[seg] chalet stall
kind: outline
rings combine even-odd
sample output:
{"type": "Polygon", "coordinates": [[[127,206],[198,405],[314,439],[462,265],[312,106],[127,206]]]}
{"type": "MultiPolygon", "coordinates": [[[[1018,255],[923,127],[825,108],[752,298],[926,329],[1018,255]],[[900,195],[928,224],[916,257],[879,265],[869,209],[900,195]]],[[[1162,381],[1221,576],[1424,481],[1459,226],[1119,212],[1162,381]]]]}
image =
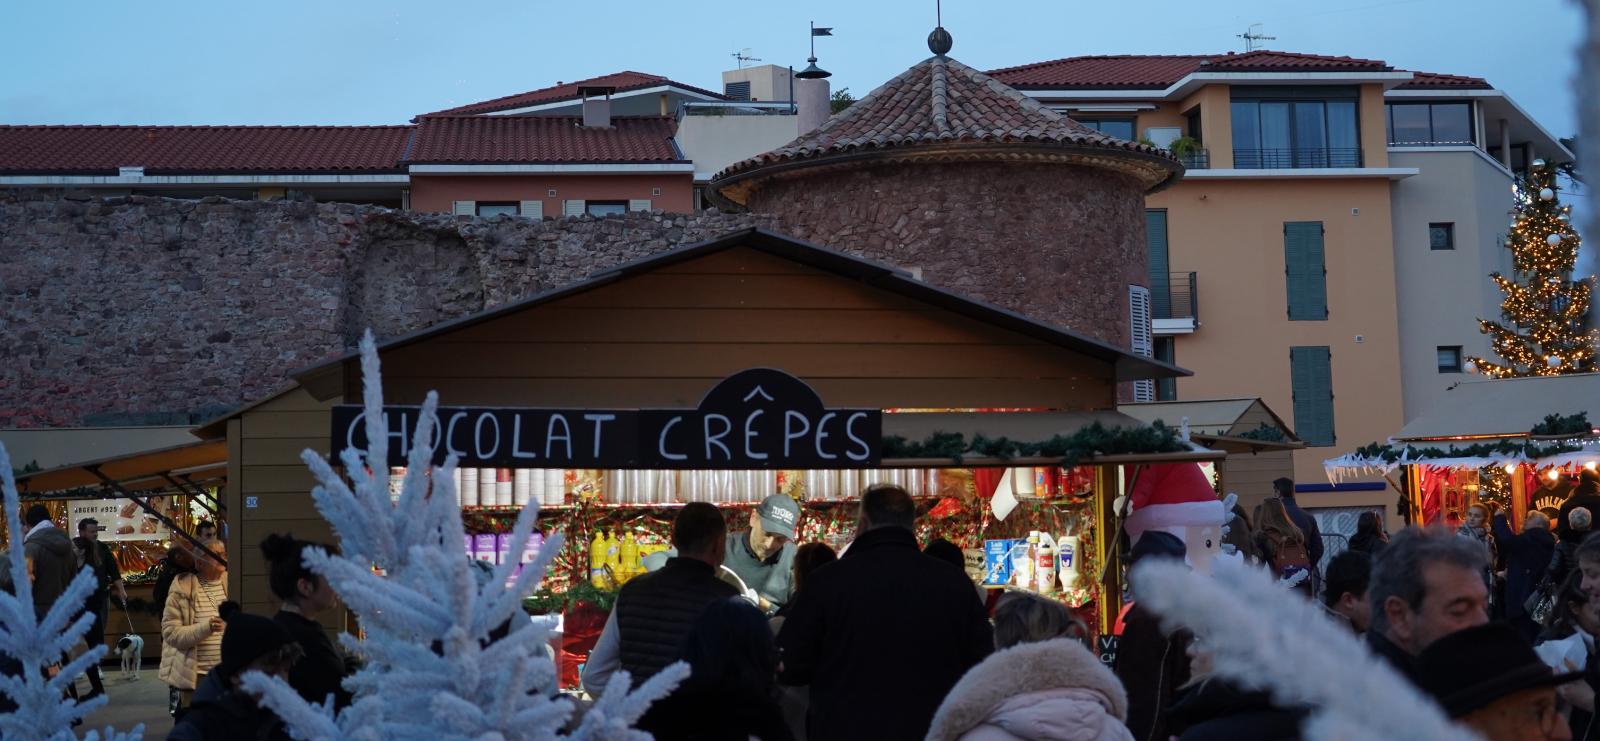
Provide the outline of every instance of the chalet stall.
{"type": "MultiPolygon", "coordinates": [[[[1186,442],[1171,425],[1151,425],[1117,411],[1118,383],[1186,374],[1173,366],[928,285],[909,273],[769,232],[749,230],[594,274],[589,279],[380,344],[393,482],[398,488],[408,435],[428,390],[440,393],[438,456],[458,454],[458,494],[469,536],[463,548],[484,561],[532,557],[502,551],[518,511],[538,505],[540,536],[563,533],[566,544],[534,605],[540,611],[567,612],[568,648],[581,661],[574,601],[606,592],[641,571],[643,555],[664,548],[675,509],[690,501],[709,501],[727,511],[730,530],[744,530],[754,504],[774,492],[793,495],[803,510],[795,541],[847,545],[853,534],[855,498],[864,486],[893,482],[923,502],[920,540],[943,536],[966,550],[975,581],[995,581],[985,567],[985,544],[1041,532],[1074,538],[1078,559],[1058,583],[990,586],[1041,590],[1077,609],[1094,625],[1109,625],[1122,605],[1120,567],[1106,568],[1118,527],[1111,503],[1128,488],[1140,462],[1220,462],[1227,454],[1186,442]]],[[[309,496],[314,480],[299,456],[307,448],[322,456],[364,446],[359,358],[349,354],[296,371],[296,386],[212,423],[196,433],[228,441],[228,508],[236,514],[229,546],[231,588],[250,612],[274,611],[257,545],[270,532],[317,540],[333,539],[309,496]]]]}

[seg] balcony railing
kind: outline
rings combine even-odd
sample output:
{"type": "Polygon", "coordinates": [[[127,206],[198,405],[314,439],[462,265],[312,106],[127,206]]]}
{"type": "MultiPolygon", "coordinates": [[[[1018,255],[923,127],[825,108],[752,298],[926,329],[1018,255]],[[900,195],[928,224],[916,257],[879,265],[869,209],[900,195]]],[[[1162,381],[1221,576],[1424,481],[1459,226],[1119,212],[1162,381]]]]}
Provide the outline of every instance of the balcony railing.
{"type": "Polygon", "coordinates": [[[1234,149],[1234,169],[1294,169],[1317,168],[1362,168],[1362,150],[1358,148],[1312,148],[1308,149],[1234,149]]]}
{"type": "Polygon", "coordinates": [[[1180,163],[1187,169],[1210,169],[1209,150],[1197,150],[1176,156],[1180,163]]]}
{"type": "Polygon", "coordinates": [[[1153,285],[1151,293],[1152,319],[1198,319],[1197,284],[1197,273],[1193,272],[1169,274],[1166,285],[1153,285]]]}

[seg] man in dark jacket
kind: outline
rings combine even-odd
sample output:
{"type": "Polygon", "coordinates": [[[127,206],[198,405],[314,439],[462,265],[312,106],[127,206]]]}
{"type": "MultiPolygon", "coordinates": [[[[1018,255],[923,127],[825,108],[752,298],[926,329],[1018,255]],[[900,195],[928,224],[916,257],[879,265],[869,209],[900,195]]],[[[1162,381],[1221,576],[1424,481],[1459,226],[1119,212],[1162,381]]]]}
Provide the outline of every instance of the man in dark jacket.
{"type": "Polygon", "coordinates": [[[1579,531],[1571,526],[1569,516],[1573,509],[1581,507],[1586,508],[1592,515],[1600,510],[1600,472],[1592,471],[1586,468],[1581,470],[1579,484],[1561,505],[1559,522],[1554,524],[1553,528],[1561,540],[1581,542],[1588,532],[1579,531]]]}
{"type": "Polygon", "coordinates": [[[925,737],[940,703],[965,672],[993,651],[993,632],[984,606],[974,591],[972,582],[960,571],[919,551],[914,532],[917,506],[903,489],[882,485],[862,494],[856,538],[838,561],[823,565],[807,578],[804,589],[797,593],[777,639],[782,659],[780,683],[811,686],[806,738],[811,740],[870,739],[877,741],[919,741],[925,737]]]}
{"type": "Polygon", "coordinates": [[[1537,636],[1541,628],[1527,613],[1523,604],[1542,581],[1556,546],[1556,539],[1550,530],[1550,523],[1545,515],[1535,511],[1527,514],[1522,534],[1514,533],[1505,514],[1496,514],[1493,519],[1493,533],[1499,549],[1507,555],[1506,569],[1505,608],[1507,622],[1531,644],[1537,636]]]}
{"type": "Polygon", "coordinates": [[[221,647],[221,661],[204,679],[194,693],[191,709],[166,737],[170,741],[212,741],[216,739],[235,739],[261,741],[289,741],[290,737],[286,724],[274,712],[259,703],[260,698],[244,691],[240,685],[242,676],[251,671],[258,671],[287,681],[289,670],[303,653],[287,629],[265,617],[244,613],[236,602],[226,600],[217,610],[227,625],[221,647]]]}
{"type": "Polygon", "coordinates": [[[590,694],[597,697],[606,687],[612,674],[619,668],[628,671],[635,687],[677,660],[680,644],[703,609],[714,600],[740,596],[738,589],[718,576],[727,549],[726,522],[715,506],[704,502],[687,504],[674,519],[671,540],[680,555],[669,559],[659,570],[630,579],[620,591],[616,604],[586,665],[581,682],[590,694]]]}
{"type": "Polygon", "coordinates": [[[1306,535],[1308,552],[1313,578],[1320,578],[1320,564],[1324,554],[1324,546],[1316,519],[1300,507],[1295,500],[1294,481],[1288,478],[1278,478],[1273,483],[1274,492],[1281,501],[1289,518],[1306,535]]]}
{"type": "Polygon", "coordinates": [[[1480,574],[1488,558],[1481,545],[1441,529],[1425,530],[1414,525],[1396,534],[1374,561],[1369,590],[1372,626],[1365,636],[1370,651],[1388,661],[1393,668],[1415,684],[1417,680],[1416,658],[1429,644],[1449,634],[1488,622],[1488,593],[1480,574]]]}
{"type": "MultiPolygon", "coordinates": [[[[1115,671],[1128,693],[1127,726],[1135,741],[1164,741],[1169,738],[1166,709],[1179,697],[1178,689],[1190,681],[1191,671],[1187,650],[1194,637],[1187,629],[1165,630],[1157,616],[1135,602],[1126,612],[1116,658],[1115,671]]],[[[1164,531],[1151,530],[1143,533],[1130,552],[1129,569],[1146,558],[1162,558],[1182,561],[1188,551],[1182,540],[1164,531]]]]}
{"type": "Polygon", "coordinates": [[[29,528],[24,538],[25,554],[34,561],[33,599],[36,614],[41,621],[45,615],[66,590],[76,575],[76,564],[70,537],[51,521],[47,507],[36,503],[27,510],[24,520],[29,528]]]}

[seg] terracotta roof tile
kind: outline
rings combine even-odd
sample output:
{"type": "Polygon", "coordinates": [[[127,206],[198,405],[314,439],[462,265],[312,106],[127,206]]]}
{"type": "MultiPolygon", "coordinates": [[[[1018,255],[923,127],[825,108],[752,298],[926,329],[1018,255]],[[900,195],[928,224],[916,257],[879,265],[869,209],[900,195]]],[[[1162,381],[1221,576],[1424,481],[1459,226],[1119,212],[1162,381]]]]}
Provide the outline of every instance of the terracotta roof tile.
{"type": "Polygon", "coordinates": [[[1259,50],[1242,54],[1171,56],[1124,55],[1075,57],[991,71],[990,76],[1019,89],[1059,88],[1162,89],[1203,68],[1219,71],[1264,71],[1307,68],[1371,72],[1389,71],[1389,67],[1382,61],[1259,50]]]}
{"type": "Polygon", "coordinates": [[[672,143],[676,128],[672,116],[612,117],[613,126],[606,128],[584,128],[581,116],[467,116],[430,116],[419,119],[416,138],[407,161],[411,163],[456,162],[460,163],[625,162],[675,162],[681,160],[672,143]]]}
{"type": "Polygon", "coordinates": [[[461,106],[423,115],[443,115],[480,114],[512,109],[526,106],[579,99],[578,88],[582,86],[611,86],[622,92],[666,84],[719,99],[727,99],[722,95],[714,92],[672,81],[666,77],[629,71],[612,74],[461,106]]]}
{"type": "Polygon", "coordinates": [[[1494,89],[1485,79],[1478,78],[1421,72],[1413,72],[1414,76],[1412,80],[1397,87],[1397,89],[1494,89]]]}
{"type": "Polygon", "coordinates": [[[876,149],[967,143],[1045,143],[1121,150],[1171,158],[1165,151],[1107,136],[1074,122],[1004,84],[953,59],[932,57],[879,87],[813,131],[779,149],[739,162],[722,171],[715,180],[723,180],[745,171],[782,163],[876,149]]]}
{"type": "Polygon", "coordinates": [[[66,174],[115,175],[119,167],[144,166],[147,175],[192,171],[217,172],[271,171],[397,170],[413,128],[409,126],[354,127],[202,126],[0,126],[0,172],[15,174],[66,174]]]}

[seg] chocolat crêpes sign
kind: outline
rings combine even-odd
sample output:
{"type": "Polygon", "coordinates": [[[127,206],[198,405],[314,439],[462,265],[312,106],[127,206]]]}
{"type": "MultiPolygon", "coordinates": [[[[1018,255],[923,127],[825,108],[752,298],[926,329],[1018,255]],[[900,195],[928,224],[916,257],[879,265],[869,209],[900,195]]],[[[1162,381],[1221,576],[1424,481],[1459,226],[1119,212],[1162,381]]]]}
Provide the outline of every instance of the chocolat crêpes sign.
{"type": "MultiPolygon", "coordinates": [[[[693,409],[619,409],[439,407],[432,439],[435,465],[454,452],[461,467],[515,468],[778,469],[839,469],[876,467],[880,461],[882,414],[881,409],[827,408],[811,386],[784,371],[754,367],[723,378],[693,409]]],[[[416,406],[384,406],[384,425],[390,437],[387,466],[405,466],[422,409],[416,406]]],[[[368,424],[363,406],[342,404],[333,408],[331,450],[336,462],[344,449],[366,450],[368,424]]]]}

